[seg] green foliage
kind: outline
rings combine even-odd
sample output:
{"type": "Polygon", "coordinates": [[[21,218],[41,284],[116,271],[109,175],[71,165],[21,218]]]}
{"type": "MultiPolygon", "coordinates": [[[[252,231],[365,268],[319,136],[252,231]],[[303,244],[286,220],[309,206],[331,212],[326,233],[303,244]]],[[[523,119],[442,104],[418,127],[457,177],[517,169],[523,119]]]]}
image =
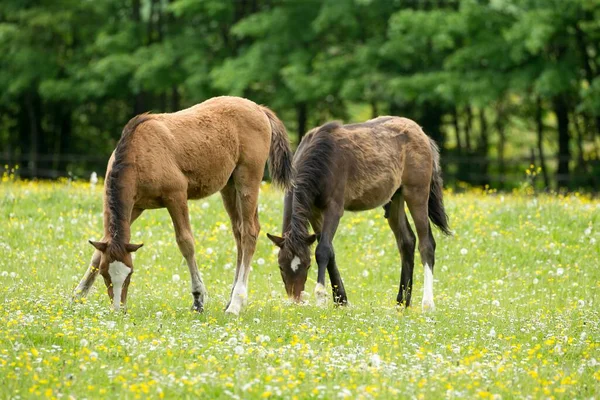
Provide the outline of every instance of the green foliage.
{"type": "MultiPolygon", "coordinates": [[[[600,153],[600,3],[593,0],[515,0],[482,2],[473,0],[441,2],[421,1],[321,0],[271,2],[267,0],[146,0],[81,2],[73,0],[30,2],[19,0],[5,0],[0,5],[0,109],[8,120],[0,144],[12,154],[63,153],[94,148],[100,143],[100,153],[107,157],[122,127],[131,116],[142,111],[174,111],[220,94],[245,96],[275,109],[298,139],[307,129],[333,118],[354,119],[353,105],[367,105],[373,114],[400,114],[414,119],[456,156],[485,157],[498,153],[494,147],[501,137],[529,136],[535,142],[535,129],[540,123],[533,105],[521,113],[520,104],[540,104],[543,135],[541,148],[559,152],[567,161],[567,173],[574,170],[573,154],[581,153],[589,168],[598,168],[600,153]],[[568,116],[562,131],[558,136],[556,113],[568,116]],[[490,120],[479,122],[479,114],[490,120]]],[[[529,149],[524,148],[503,156],[529,157],[529,149]]],[[[53,164],[64,173],[66,165],[53,164]]],[[[519,149],[507,143],[506,149],[519,149]]]]}

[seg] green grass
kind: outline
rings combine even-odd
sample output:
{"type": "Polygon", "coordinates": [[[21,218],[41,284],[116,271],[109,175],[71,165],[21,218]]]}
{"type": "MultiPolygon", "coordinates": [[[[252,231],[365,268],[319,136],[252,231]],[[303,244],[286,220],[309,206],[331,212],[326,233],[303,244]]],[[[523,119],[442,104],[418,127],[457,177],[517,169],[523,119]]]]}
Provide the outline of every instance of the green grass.
{"type": "MultiPolygon", "coordinates": [[[[146,244],[136,255],[127,315],[111,312],[103,283],[99,280],[85,304],[69,304],[70,295],[87,266],[93,250],[86,240],[102,238],[101,188],[92,189],[86,184],[5,182],[0,187],[0,398],[68,397],[81,398],[115,397],[296,398],[459,398],[486,397],[519,398],[591,398],[600,394],[600,202],[582,197],[529,196],[476,193],[446,194],[446,204],[456,236],[448,238],[436,231],[437,253],[434,289],[436,312],[421,312],[422,269],[416,256],[414,308],[399,312],[394,305],[399,277],[399,255],[381,209],[344,216],[334,243],[351,306],[344,308],[316,308],[313,295],[305,306],[287,304],[273,246],[263,234],[267,232],[279,233],[283,194],[265,185],[262,189],[260,211],[262,230],[251,273],[249,305],[237,319],[223,313],[233,278],[234,243],[219,195],[190,204],[197,257],[210,297],[203,315],[190,313],[191,298],[187,268],[177,248],[166,210],[146,212],[134,226],[132,241],[146,244]]],[[[307,289],[312,295],[317,269],[312,267],[307,289]]]]}

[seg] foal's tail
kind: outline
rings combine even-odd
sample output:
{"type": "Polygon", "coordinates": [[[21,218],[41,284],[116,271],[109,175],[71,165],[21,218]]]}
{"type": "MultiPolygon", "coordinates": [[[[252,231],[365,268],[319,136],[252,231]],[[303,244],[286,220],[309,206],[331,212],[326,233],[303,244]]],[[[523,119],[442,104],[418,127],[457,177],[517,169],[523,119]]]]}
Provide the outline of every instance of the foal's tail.
{"type": "Polygon", "coordinates": [[[261,110],[267,115],[270,123],[272,132],[271,141],[271,145],[268,160],[268,165],[273,182],[287,190],[291,187],[292,173],[292,159],[293,157],[286,129],[282,122],[278,118],[275,113],[266,107],[261,106],[261,110]]]}
{"type": "Polygon", "coordinates": [[[452,235],[448,222],[448,217],[445,211],[443,200],[443,182],[441,173],[441,169],[439,161],[439,149],[436,143],[430,138],[430,143],[433,159],[433,169],[428,206],[429,219],[446,235],[452,235]]]}

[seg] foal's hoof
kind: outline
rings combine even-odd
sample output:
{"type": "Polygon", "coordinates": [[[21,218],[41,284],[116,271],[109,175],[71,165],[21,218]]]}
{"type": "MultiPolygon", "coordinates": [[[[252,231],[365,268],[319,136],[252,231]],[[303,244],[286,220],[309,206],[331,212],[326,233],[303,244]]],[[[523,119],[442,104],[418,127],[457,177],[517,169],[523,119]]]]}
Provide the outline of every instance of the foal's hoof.
{"type": "Polygon", "coordinates": [[[345,307],[350,305],[350,304],[345,296],[336,296],[338,297],[334,297],[334,302],[335,306],[340,307],[345,307]]]}
{"type": "Polygon", "coordinates": [[[323,284],[317,283],[314,292],[316,303],[316,305],[322,307],[326,305],[327,303],[328,294],[326,289],[325,288],[323,284]]]}
{"type": "Polygon", "coordinates": [[[194,303],[191,308],[191,311],[198,312],[198,313],[202,313],[204,310],[203,304],[198,303],[194,303]]]}
{"type": "Polygon", "coordinates": [[[432,312],[435,310],[435,306],[433,300],[428,300],[424,299],[422,302],[422,308],[423,312],[432,312]]]}
{"type": "Polygon", "coordinates": [[[241,310],[241,306],[240,304],[236,304],[232,302],[232,304],[231,302],[227,308],[226,307],[225,313],[230,314],[236,316],[238,316],[241,310]]]}

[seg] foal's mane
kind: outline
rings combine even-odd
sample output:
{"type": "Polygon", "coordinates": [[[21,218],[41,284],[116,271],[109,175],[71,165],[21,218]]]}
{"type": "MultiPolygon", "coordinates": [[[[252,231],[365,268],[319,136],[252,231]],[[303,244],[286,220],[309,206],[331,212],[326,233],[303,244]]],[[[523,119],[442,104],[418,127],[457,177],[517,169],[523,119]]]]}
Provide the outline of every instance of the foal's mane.
{"type": "Polygon", "coordinates": [[[335,142],[330,133],[342,126],[339,122],[330,122],[318,128],[301,153],[299,158],[294,164],[296,171],[294,182],[294,199],[292,205],[292,216],[287,238],[292,250],[303,245],[308,236],[308,223],[314,201],[321,191],[326,182],[331,176],[331,165],[335,148],[335,142]]]}
{"type": "Polygon", "coordinates": [[[127,157],[133,134],[138,126],[144,122],[152,118],[151,114],[145,113],[133,117],[125,126],[122,132],[121,137],[116,147],[114,159],[111,170],[107,177],[106,186],[106,191],[107,203],[109,211],[108,226],[108,232],[111,238],[110,246],[114,255],[122,255],[125,250],[124,246],[125,242],[123,227],[130,217],[127,213],[121,197],[121,192],[125,185],[122,180],[126,171],[132,166],[127,157]]]}

